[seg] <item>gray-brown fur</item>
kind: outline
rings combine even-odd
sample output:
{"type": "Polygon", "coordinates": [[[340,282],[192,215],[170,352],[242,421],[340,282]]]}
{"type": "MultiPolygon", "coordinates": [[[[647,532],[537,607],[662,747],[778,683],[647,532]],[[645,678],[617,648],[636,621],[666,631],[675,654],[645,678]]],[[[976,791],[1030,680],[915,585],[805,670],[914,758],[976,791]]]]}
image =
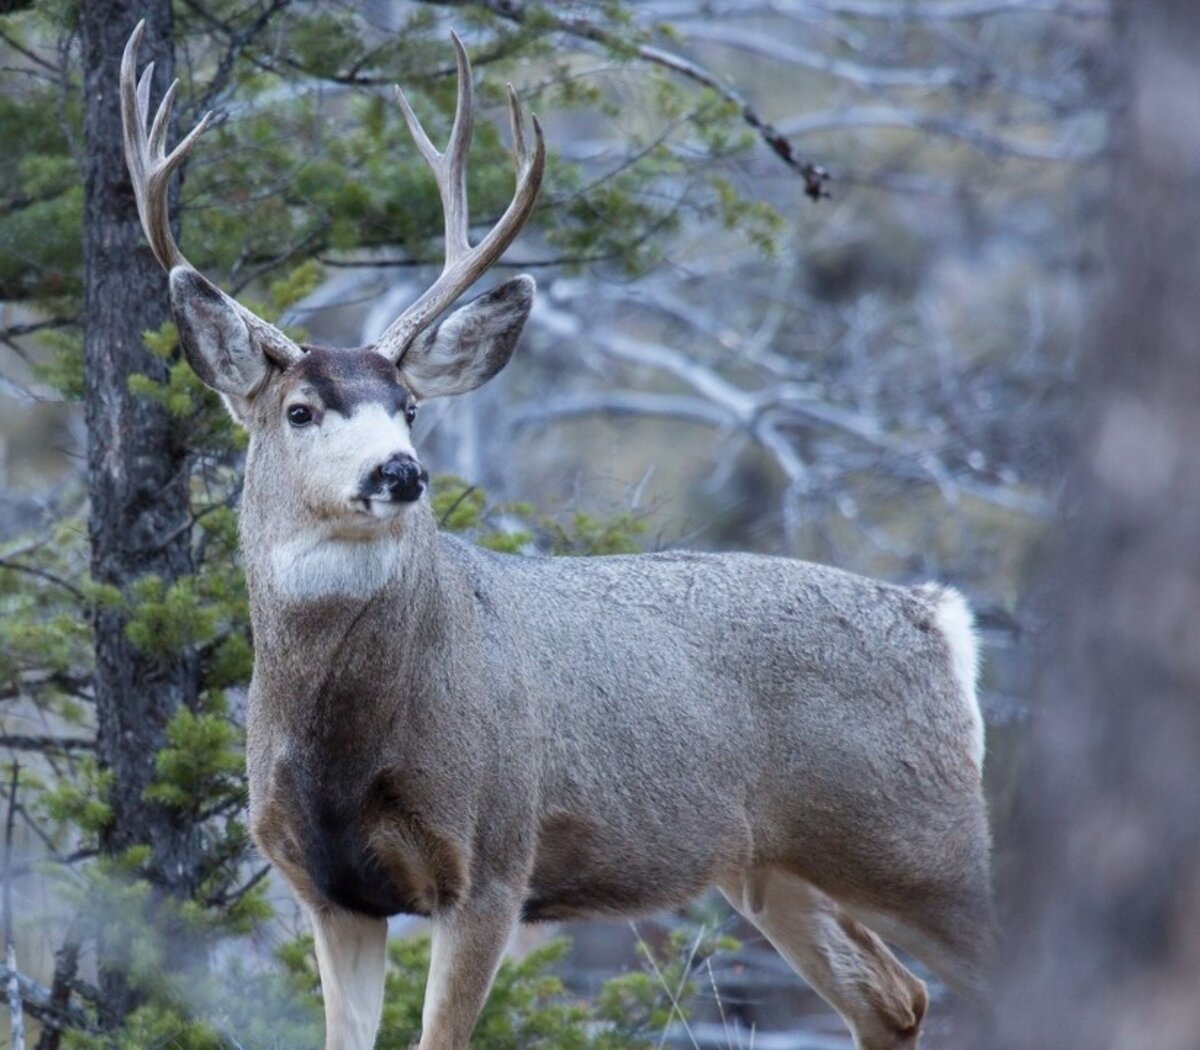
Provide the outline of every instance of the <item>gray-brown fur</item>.
{"type": "Polygon", "coordinates": [[[412,399],[461,393],[481,385],[507,363],[532,304],[534,281],[521,276],[437,319],[514,236],[532,208],[543,164],[540,130],[530,150],[512,98],[519,187],[497,230],[471,249],[459,171],[470,138],[469,67],[457,38],[461,109],[444,158],[405,111],[447,206],[449,255],[443,277],[388,330],[378,349],[302,349],[194,273],[171,239],[160,175],[180,160],[195,136],[168,155],[146,129],[150,83],[132,84],[139,30],[130,38],[121,69],[127,152],[144,229],[170,274],[172,301],[187,359],[250,432],[241,524],[256,654],[246,725],[252,835],[310,910],[325,1001],[327,1050],[370,1050],[382,1010],[387,915],[406,910],[431,916],[433,943],[420,1050],[465,1050],[509,934],[519,919],[635,914],[674,906],[715,885],[844,1017],[860,1050],[914,1048],[928,999],[923,985],[897,962],[877,933],[913,951],[953,983],[972,988],[989,941],[988,836],[981,786],[982,727],[974,697],[974,644],[966,605],[952,592],[889,586],[816,565],[767,557],[678,553],[595,559],[525,558],[492,554],[437,532],[409,429],[412,399]]]}
{"type": "Polygon", "coordinates": [[[404,524],[402,542],[414,545],[402,576],[368,601],[332,600],[281,610],[255,562],[260,529],[250,504],[244,512],[247,569],[253,590],[257,665],[251,731],[251,773],[258,801],[283,770],[303,795],[319,777],[327,806],[389,822],[409,810],[420,829],[443,828],[467,872],[519,880],[532,918],[652,910],[677,904],[734,870],[780,864],[856,903],[885,909],[898,900],[917,905],[937,884],[986,877],[977,771],[965,754],[968,720],[926,597],[804,563],[742,555],[673,554],[582,560],[525,559],[493,555],[436,533],[428,507],[421,504],[404,524]],[[275,755],[285,740],[298,750],[277,772],[275,755]],[[474,843],[494,836],[501,854],[482,856],[474,843]]]}
{"type": "MultiPolygon", "coordinates": [[[[249,735],[254,830],[273,857],[279,827],[292,837],[314,906],[355,904],[321,892],[321,872],[303,862],[323,851],[312,809],[337,812],[342,859],[364,878],[356,897],[435,912],[496,883],[512,889],[526,918],[636,914],[671,907],[741,872],[777,868],[800,876],[851,910],[894,916],[899,940],[965,984],[988,941],[987,833],[977,768],[968,754],[968,714],[933,617],[933,596],[802,563],[744,555],[671,554],[599,559],[525,559],[491,554],[437,534],[427,505],[416,506],[396,538],[410,547],[400,575],[369,600],[335,600],[288,608],[273,596],[260,545],[271,530],[250,499],[244,513],[245,556],[254,599],[257,658],[249,735]]],[[[259,489],[253,460],[247,478],[248,494],[259,489]]]]}

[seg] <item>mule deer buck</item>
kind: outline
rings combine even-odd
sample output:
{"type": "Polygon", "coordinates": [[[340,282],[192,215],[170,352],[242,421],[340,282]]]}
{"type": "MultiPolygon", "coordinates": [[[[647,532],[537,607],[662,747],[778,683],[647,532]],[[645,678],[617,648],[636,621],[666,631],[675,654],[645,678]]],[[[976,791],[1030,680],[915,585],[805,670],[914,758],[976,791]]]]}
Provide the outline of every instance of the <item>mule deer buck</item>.
{"type": "Polygon", "coordinates": [[[671,553],[585,559],[500,556],[438,533],[410,430],[418,401],[473,390],[507,364],[531,307],[535,282],[522,275],[445,314],[511,243],[532,211],[543,173],[544,139],[535,119],[531,142],[510,87],[517,190],[495,228],[471,247],[464,174],[473,121],[471,74],[463,44],[455,37],[460,93],[448,148],[439,153],[398,91],[400,109],[441,191],[447,256],[442,276],[371,346],[349,350],[299,345],[210,284],[180,253],[168,224],[167,183],[204,128],[207,117],[168,155],[164,148],[174,84],[148,127],[151,69],[133,79],[141,26],[126,45],[121,72],[125,149],[144,233],[169,277],[172,307],[186,359],[250,433],[240,531],[257,650],[247,718],[251,832],[312,915],[330,1050],[369,1050],[381,1017],[388,915],[412,912],[432,919],[432,953],[419,1050],[464,1050],[511,932],[520,921],[644,913],[677,906],[714,885],[844,1018],[861,1050],[915,1046],[927,1002],[925,987],[884,946],[879,931],[959,987],[975,987],[990,931],[988,833],[981,787],[984,733],[975,695],[976,651],[967,604],[950,588],[889,586],[809,563],[740,554],[671,553]]]}

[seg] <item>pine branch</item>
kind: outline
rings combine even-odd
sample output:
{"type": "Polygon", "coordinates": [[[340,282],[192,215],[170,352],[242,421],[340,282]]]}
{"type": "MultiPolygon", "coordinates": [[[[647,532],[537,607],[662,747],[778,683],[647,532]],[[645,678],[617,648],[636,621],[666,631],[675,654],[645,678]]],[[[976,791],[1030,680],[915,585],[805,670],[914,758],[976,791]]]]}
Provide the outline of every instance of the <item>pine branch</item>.
{"type": "Polygon", "coordinates": [[[262,34],[273,17],[290,5],[291,0],[273,0],[250,25],[240,32],[233,31],[228,24],[217,19],[198,4],[188,3],[189,7],[213,25],[229,34],[229,45],[219,61],[212,79],[202,95],[192,106],[193,114],[201,114],[210,109],[214,101],[225,89],[232,74],[236,61],[247,47],[262,34]]]}
{"type": "Polygon", "coordinates": [[[213,895],[204,902],[210,907],[227,909],[238,903],[266,878],[271,870],[270,865],[263,865],[243,884],[232,891],[213,895]]]}
{"type": "Polygon", "coordinates": [[[61,588],[69,593],[80,603],[86,605],[89,601],[81,590],[65,579],[47,570],[32,566],[25,565],[7,558],[0,558],[0,568],[21,573],[45,580],[61,588]]]}

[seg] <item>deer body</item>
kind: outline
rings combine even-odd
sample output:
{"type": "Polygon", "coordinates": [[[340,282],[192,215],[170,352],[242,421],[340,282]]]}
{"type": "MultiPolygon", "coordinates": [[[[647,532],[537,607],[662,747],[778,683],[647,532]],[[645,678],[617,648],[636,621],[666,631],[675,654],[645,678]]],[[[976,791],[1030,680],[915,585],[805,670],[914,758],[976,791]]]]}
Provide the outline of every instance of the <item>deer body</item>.
{"type": "Polygon", "coordinates": [[[246,723],[252,835],[310,911],[325,1002],[328,1050],[370,1050],[381,1017],[387,916],[404,912],[430,916],[434,932],[420,1050],[465,1050],[511,930],[522,920],[637,914],[678,905],[714,884],[846,1019],[861,1050],[915,1047],[926,1002],[924,985],[905,970],[873,930],[908,948],[958,986],[976,987],[990,928],[988,837],[981,787],[983,730],[975,695],[975,645],[967,606],[952,589],[893,587],[813,564],[749,555],[664,554],[588,559],[497,556],[438,533],[410,432],[418,400],[473,390],[507,363],[533,301],[533,281],[519,277],[442,316],[515,235],[532,208],[544,161],[540,128],[531,149],[513,97],[518,186],[513,203],[489,236],[469,247],[463,175],[471,119],[469,66],[456,37],[461,91],[450,148],[438,154],[400,98],[419,148],[436,174],[447,216],[447,268],[374,347],[345,350],[298,346],[198,275],[178,250],[167,223],[165,185],[199,131],[167,155],[163,147],[170,93],[147,132],[149,79],[133,82],[137,29],[121,64],[126,153],[147,238],[169,274],[182,351],[250,432],[241,523],[256,656],[246,723]]]}
{"type": "Polygon", "coordinates": [[[941,596],[882,585],[815,565],[747,555],[673,554],[593,559],[529,559],[492,554],[440,535],[423,504],[396,538],[396,572],[371,596],[336,592],[281,607],[256,565],[270,554],[247,542],[247,568],[255,597],[256,666],[250,717],[250,771],[256,834],[314,906],[332,904],[380,914],[434,911],[468,894],[475,880],[499,879],[519,892],[523,918],[538,919],[644,912],[677,905],[713,884],[756,867],[782,865],[820,884],[833,863],[849,868],[855,896],[874,904],[897,878],[912,879],[945,840],[945,828],[927,828],[922,818],[934,811],[967,839],[980,830],[975,711],[954,669],[949,640],[938,624],[941,596]]]}

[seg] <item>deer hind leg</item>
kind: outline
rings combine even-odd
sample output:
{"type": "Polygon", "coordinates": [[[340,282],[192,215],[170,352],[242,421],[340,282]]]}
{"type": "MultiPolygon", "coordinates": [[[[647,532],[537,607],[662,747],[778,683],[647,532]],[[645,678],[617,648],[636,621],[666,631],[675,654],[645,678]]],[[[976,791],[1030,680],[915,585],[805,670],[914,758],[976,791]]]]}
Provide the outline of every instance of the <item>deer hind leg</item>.
{"type": "Polygon", "coordinates": [[[326,1050],[371,1050],[381,1018],[385,978],[387,920],[336,909],[318,908],[310,912],[325,1008],[326,1028],[326,1050]]]}
{"type": "Polygon", "coordinates": [[[925,984],[906,970],[876,935],[854,919],[832,899],[802,879],[782,871],[758,869],[720,888],[733,907],[766,936],[799,975],[841,1015],[853,1033],[857,1050],[909,1050],[916,1047],[921,1023],[928,1003],[925,984]]]}
{"type": "Polygon", "coordinates": [[[499,966],[507,941],[518,920],[520,897],[505,889],[485,893],[472,892],[472,896],[434,914],[430,969],[422,1015],[422,1034],[418,1050],[467,1050],[470,1037],[499,966]]]}
{"type": "Polygon", "coordinates": [[[889,903],[887,910],[854,904],[846,907],[859,920],[923,962],[954,990],[975,1003],[977,1010],[989,1008],[985,977],[994,947],[995,929],[989,888],[985,877],[976,888],[957,886],[956,894],[937,886],[931,888],[925,900],[918,896],[906,904],[889,903]]]}

